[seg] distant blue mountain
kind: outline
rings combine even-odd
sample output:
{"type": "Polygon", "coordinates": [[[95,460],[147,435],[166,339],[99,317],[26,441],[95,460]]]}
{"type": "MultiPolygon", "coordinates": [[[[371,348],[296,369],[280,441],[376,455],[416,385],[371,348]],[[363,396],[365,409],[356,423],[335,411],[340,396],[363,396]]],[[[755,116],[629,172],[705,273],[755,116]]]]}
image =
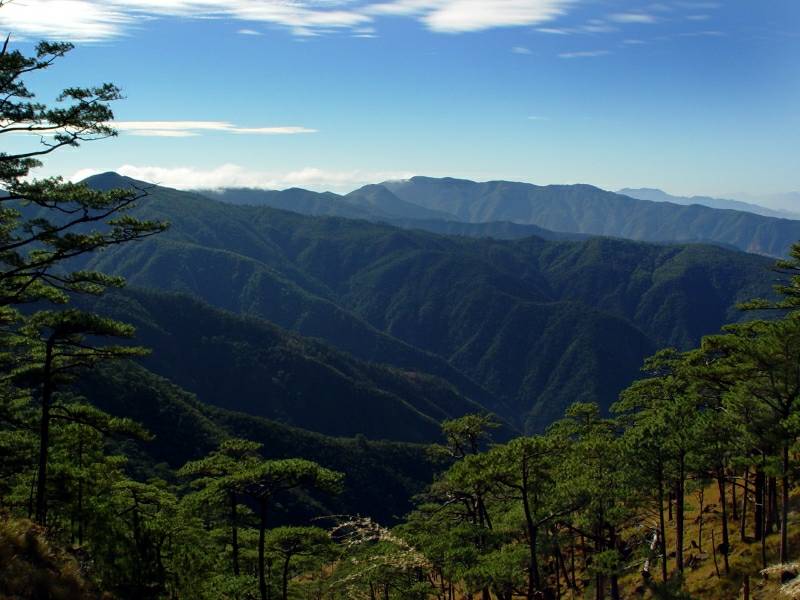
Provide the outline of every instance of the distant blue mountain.
{"type": "Polygon", "coordinates": [[[795,213],[788,211],[771,209],[757,204],[731,199],[724,199],[705,196],[696,196],[688,197],[671,195],[659,189],[651,188],[623,188],[618,193],[638,199],[661,202],[668,202],[681,205],[697,205],[706,206],[711,208],[737,210],[770,217],[800,220],[800,213],[795,213]]]}

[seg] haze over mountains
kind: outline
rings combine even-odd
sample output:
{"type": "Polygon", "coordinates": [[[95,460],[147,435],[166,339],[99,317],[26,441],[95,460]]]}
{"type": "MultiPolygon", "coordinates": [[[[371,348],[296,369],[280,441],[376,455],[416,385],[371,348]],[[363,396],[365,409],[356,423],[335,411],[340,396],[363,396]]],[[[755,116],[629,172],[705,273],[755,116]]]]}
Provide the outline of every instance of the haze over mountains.
{"type": "Polygon", "coordinates": [[[717,198],[705,196],[694,196],[688,197],[671,195],[659,189],[649,188],[622,188],[618,193],[638,199],[662,202],[669,202],[674,204],[687,205],[696,204],[712,208],[736,210],[767,216],[779,218],[786,218],[796,220],[800,219],[800,213],[783,210],[772,209],[756,204],[739,200],[717,198]]]}
{"type": "Polygon", "coordinates": [[[800,221],[742,211],[707,207],[687,201],[686,205],[663,201],[641,200],[586,185],[562,185],[540,186],[524,183],[497,181],[481,183],[449,178],[414,177],[407,180],[365,186],[344,196],[297,189],[281,191],[240,190],[202,191],[204,195],[230,203],[269,206],[316,216],[326,215],[386,222],[405,228],[478,237],[517,239],[535,235],[548,239],[581,239],[593,235],[617,237],[652,242],[690,242],[713,243],[767,256],[781,257],[786,255],[792,243],[800,238],[800,221]]]}
{"type": "MultiPolygon", "coordinates": [[[[771,292],[770,259],[710,245],[661,245],[601,237],[571,240],[524,225],[465,223],[408,217],[421,186],[433,190],[420,216],[436,212],[473,219],[444,180],[410,181],[360,190],[346,197],[295,190],[254,194],[247,205],[218,202],[199,194],[155,187],[136,214],[171,221],[171,230],[155,239],[101,254],[88,266],[125,276],[133,288],[151,288],[184,296],[132,290],[114,298],[113,316],[136,323],[156,358],[144,365],[198,395],[201,401],[335,435],[362,433],[399,440],[420,440],[432,437],[437,421],[484,407],[521,429],[540,430],[576,401],[596,401],[606,407],[637,377],[644,358],[665,345],[687,348],[726,323],[742,318],[736,302],[771,292]],[[361,219],[311,216],[267,206],[279,203],[308,211],[361,210],[361,219]],[[399,204],[407,230],[382,222],[398,192],[406,201],[399,204]],[[419,223],[434,223],[474,237],[441,235],[419,230],[419,223]],[[520,233],[519,239],[494,239],[486,236],[499,228],[520,233]],[[223,382],[209,380],[205,367],[214,357],[223,382]],[[236,394],[220,393],[234,385],[236,394]]],[[[556,192],[575,208],[600,197],[612,211],[616,202],[659,206],[583,186],[556,192]]],[[[97,188],[148,185],[107,173],[88,180],[97,188]]],[[[485,214],[515,215],[496,194],[485,214]]],[[[497,188],[458,182],[479,198],[497,188]]],[[[542,192],[525,187],[521,204],[530,212],[531,198],[542,192]]]]}

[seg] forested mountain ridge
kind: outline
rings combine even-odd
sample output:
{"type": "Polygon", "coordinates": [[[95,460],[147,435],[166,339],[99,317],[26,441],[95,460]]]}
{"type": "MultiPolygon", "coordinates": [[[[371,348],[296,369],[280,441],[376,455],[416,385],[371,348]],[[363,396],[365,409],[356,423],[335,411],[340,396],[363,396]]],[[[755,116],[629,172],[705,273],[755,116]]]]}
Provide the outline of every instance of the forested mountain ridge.
{"type": "MultiPolygon", "coordinates": [[[[159,471],[159,463],[175,470],[188,461],[199,459],[230,437],[241,437],[263,443],[263,455],[269,459],[282,459],[300,456],[348,474],[348,484],[343,493],[335,497],[315,498],[314,502],[325,502],[325,511],[335,514],[363,514],[387,522],[400,519],[411,506],[411,498],[431,481],[437,462],[429,460],[428,446],[419,444],[327,436],[260,417],[219,408],[198,400],[195,395],[139,365],[128,363],[96,369],[77,385],[77,391],[91,398],[94,404],[114,416],[134,418],[153,434],[153,440],[141,443],[126,443],[126,452],[134,457],[132,468],[147,477],[159,471]]],[[[279,510],[283,519],[288,508],[295,519],[310,507],[306,499],[279,510]]]]}
{"type": "Polygon", "coordinates": [[[775,257],[785,257],[791,244],[800,237],[800,222],[788,215],[744,203],[706,198],[686,198],[672,197],[657,190],[630,190],[630,195],[606,191],[590,185],[538,185],[504,181],[477,182],[450,178],[414,177],[408,180],[370,184],[343,196],[297,189],[278,191],[235,189],[201,192],[209,197],[231,203],[273,207],[315,216],[337,216],[389,223],[405,228],[472,236],[514,239],[535,235],[549,239],[573,239],[591,236],[606,236],[660,243],[711,243],[775,257]]]}
{"type": "Polygon", "coordinates": [[[470,222],[508,221],[534,225],[556,231],[611,236],[653,242],[712,242],[735,246],[741,250],[777,257],[786,257],[792,243],[800,238],[800,222],[732,210],[721,210],[698,205],[684,206],[668,203],[635,199],[588,185],[558,185],[538,186],[531,184],[502,181],[479,183],[449,178],[414,177],[408,180],[386,182],[382,184],[404,201],[451,214],[456,220],[470,222]]]}
{"type": "Polygon", "coordinates": [[[438,441],[441,421],[486,409],[462,396],[450,385],[436,377],[359,361],[316,340],[290,333],[255,317],[244,317],[213,308],[191,297],[130,288],[90,303],[91,310],[131,323],[137,329],[137,342],[154,349],[154,353],[142,359],[144,366],[197,396],[202,403],[230,410],[265,417],[308,430],[339,436],[364,435],[372,440],[389,439],[420,442],[438,441]]]}
{"type": "MultiPolygon", "coordinates": [[[[443,376],[471,399],[529,428],[541,428],[577,398],[608,406],[637,375],[643,358],[661,345],[687,347],[725,323],[740,318],[735,303],[770,291],[769,260],[705,245],[669,246],[609,239],[594,239],[583,242],[551,242],[536,238],[513,241],[451,237],[401,230],[389,225],[337,218],[314,218],[269,208],[223,204],[194,194],[154,187],[141,214],[171,221],[171,230],[157,239],[99,256],[92,266],[126,276],[131,284],[193,294],[215,306],[264,318],[305,335],[319,337],[358,357],[443,376]],[[485,395],[471,380],[490,390],[485,395]]],[[[131,184],[104,176],[107,185],[131,184]]]]}
{"type": "Polygon", "coordinates": [[[295,188],[278,191],[241,188],[228,188],[217,190],[196,190],[202,195],[214,200],[237,205],[245,205],[275,208],[312,216],[332,216],[386,223],[407,229],[417,229],[434,233],[475,237],[490,237],[500,239],[518,239],[535,235],[542,238],[555,240],[586,239],[588,235],[551,231],[534,225],[514,223],[507,221],[480,223],[470,223],[453,220],[453,216],[444,212],[430,210],[415,204],[403,201],[382,185],[375,184],[366,186],[345,195],[339,195],[328,192],[321,193],[295,188]]]}

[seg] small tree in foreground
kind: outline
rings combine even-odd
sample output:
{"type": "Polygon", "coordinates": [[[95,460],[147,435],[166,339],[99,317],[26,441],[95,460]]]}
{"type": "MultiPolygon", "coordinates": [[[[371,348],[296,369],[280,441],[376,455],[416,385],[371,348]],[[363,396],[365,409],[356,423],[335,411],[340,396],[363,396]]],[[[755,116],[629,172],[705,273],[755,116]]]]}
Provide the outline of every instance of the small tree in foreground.
{"type": "Polygon", "coordinates": [[[317,490],[330,493],[338,493],[341,488],[343,476],[339,473],[325,468],[314,462],[301,459],[264,460],[245,471],[232,477],[232,481],[240,491],[258,504],[259,514],[258,571],[259,589],[261,600],[267,600],[267,585],[265,571],[265,560],[266,538],[269,510],[272,502],[277,495],[295,489],[317,490]]]}

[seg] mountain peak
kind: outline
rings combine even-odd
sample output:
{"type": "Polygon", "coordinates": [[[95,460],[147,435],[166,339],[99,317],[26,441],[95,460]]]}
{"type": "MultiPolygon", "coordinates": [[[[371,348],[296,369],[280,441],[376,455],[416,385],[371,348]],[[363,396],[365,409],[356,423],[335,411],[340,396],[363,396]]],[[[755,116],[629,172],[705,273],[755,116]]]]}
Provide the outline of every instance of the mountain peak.
{"type": "Polygon", "coordinates": [[[80,182],[95,190],[102,191],[106,191],[114,189],[144,189],[156,187],[156,184],[146,182],[138,180],[125,176],[113,171],[109,171],[90,176],[80,182]]]}

